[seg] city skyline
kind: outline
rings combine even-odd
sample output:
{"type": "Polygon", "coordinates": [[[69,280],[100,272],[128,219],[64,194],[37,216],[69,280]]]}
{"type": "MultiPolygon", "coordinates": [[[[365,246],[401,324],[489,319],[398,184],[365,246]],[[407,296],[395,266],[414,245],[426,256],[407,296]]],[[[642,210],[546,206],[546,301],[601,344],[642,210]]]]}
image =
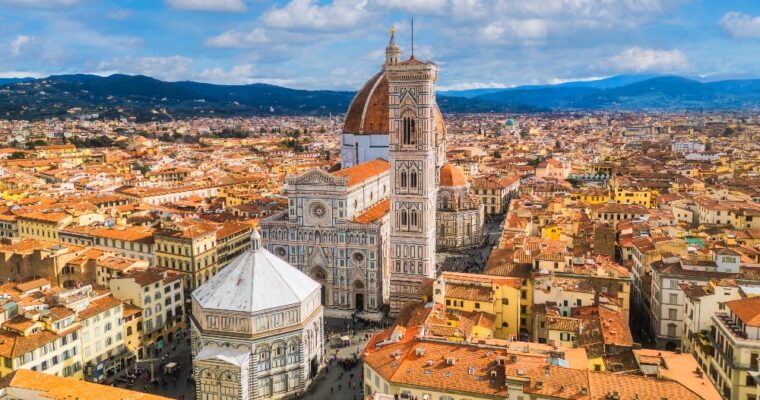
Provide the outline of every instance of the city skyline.
{"type": "Polygon", "coordinates": [[[443,71],[439,84],[442,90],[557,83],[606,77],[621,74],[671,74],[708,79],[760,77],[760,67],[748,55],[760,52],[760,5],[747,1],[734,2],[665,0],[627,1],[547,1],[533,4],[510,1],[450,0],[420,1],[323,1],[301,0],[271,2],[236,0],[168,0],[160,2],[61,0],[0,0],[0,77],[42,77],[55,74],[84,73],[107,75],[114,73],[142,74],[169,81],[186,80],[225,84],[270,83],[294,88],[355,90],[381,64],[390,26],[395,26],[404,58],[409,56],[410,36],[409,16],[415,15],[415,55],[438,62],[443,71]]]}

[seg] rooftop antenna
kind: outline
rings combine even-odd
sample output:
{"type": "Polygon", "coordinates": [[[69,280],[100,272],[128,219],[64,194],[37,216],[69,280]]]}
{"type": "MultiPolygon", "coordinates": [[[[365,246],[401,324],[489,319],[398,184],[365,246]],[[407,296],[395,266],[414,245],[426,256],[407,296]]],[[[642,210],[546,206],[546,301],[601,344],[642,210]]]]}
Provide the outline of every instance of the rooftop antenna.
{"type": "Polygon", "coordinates": [[[414,58],[414,18],[412,15],[411,20],[411,58],[414,58]]]}

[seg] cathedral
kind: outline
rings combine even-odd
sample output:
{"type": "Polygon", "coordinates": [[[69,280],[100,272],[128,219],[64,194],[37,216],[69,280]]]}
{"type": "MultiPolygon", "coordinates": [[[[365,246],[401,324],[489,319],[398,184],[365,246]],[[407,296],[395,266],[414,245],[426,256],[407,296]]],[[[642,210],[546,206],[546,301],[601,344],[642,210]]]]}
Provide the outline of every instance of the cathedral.
{"type": "Polygon", "coordinates": [[[392,30],[382,70],[368,81],[355,96],[347,112],[341,137],[341,166],[335,172],[313,170],[300,175],[287,177],[284,193],[288,200],[288,210],[261,220],[262,235],[269,251],[298,268],[322,285],[321,299],[328,311],[363,312],[367,315],[379,315],[384,305],[389,303],[391,314],[396,314],[405,302],[419,301],[419,289],[423,279],[437,277],[436,251],[454,251],[481,245],[483,238],[483,208],[478,197],[474,196],[464,173],[455,165],[446,163],[446,128],[436,100],[437,64],[410,58],[403,61],[392,30]]]}

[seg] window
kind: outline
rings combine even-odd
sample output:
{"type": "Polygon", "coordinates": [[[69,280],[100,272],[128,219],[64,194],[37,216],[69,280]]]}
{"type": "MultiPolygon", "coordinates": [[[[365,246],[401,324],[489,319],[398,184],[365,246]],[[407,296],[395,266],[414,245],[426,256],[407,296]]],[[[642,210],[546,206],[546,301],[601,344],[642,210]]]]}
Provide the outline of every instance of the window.
{"type": "Polygon", "coordinates": [[[406,188],[407,186],[407,173],[404,171],[402,171],[400,175],[401,186],[402,188],[406,188]]]}
{"type": "Polygon", "coordinates": [[[416,123],[415,119],[410,116],[407,116],[402,119],[402,145],[408,145],[415,144],[416,128],[415,123],[416,123]]]}
{"type": "Polygon", "coordinates": [[[415,171],[411,171],[410,176],[410,187],[413,188],[417,188],[417,172],[415,171]]]}
{"type": "Polygon", "coordinates": [[[502,305],[509,305],[509,299],[507,298],[503,298],[502,301],[502,305]]]}
{"type": "Polygon", "coordinates": [[[668,319],[673,320],[677,320],[677,309],[673,308],[669,308],[671,309],[668,309],[668,319]]]}
{"type": "Polygon", "coordinates": [[[407,210],[402,210],[401,213],[401,225],[403,226],[408,224],[407,210]]]}
{"type": "Polygon", "coordinates": [[[413,209],[410,213],[411,217],[411,225],[416,227],[418,224],[418,215],[416,211],[414,210],[413,209]]]}
{"type": "Polygon", "coordinates": [[[669,303],[672,304],[678,304],[678,295],[674,293],[670,293],[672,294],[669,294],[669,303]]]}
{"type": "Polygon", "coordinates": [[[673,337],[676,336],[677,326],[677,325],[673,323],[669,323],[667,327],[667,336],[673,337]]]}

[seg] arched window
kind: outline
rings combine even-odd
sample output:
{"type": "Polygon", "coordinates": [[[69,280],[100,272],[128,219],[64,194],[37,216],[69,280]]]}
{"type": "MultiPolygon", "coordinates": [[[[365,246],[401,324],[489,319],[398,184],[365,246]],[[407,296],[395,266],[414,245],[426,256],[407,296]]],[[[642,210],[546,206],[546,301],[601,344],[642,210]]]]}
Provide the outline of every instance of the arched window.
{"type": "Polygon", "coordinates": [[[413,209],[410,213],[411,225],[415,227],[418,225],[418,215],[416,211],[414,210],[413,209]]]}
{"type": "Polygon", "coordinates": [[[416,188],[417,186],[417,172],[415,171],[411,171],[410,174],[410,187],[412,188],[416,188]]]}
{"type": "Polygon", "coordinates": [[[402,171],[400,177],[401,175],[401,187],[403,188],[407,187],[407,173],[404,171],[402,171]]]}
{"type": "Polygon", "coordinates": [[[406,210],[402,210],[401,213],[401,225],[407,225],[408,221],[407,220],[407,212],[406,210]]]}

